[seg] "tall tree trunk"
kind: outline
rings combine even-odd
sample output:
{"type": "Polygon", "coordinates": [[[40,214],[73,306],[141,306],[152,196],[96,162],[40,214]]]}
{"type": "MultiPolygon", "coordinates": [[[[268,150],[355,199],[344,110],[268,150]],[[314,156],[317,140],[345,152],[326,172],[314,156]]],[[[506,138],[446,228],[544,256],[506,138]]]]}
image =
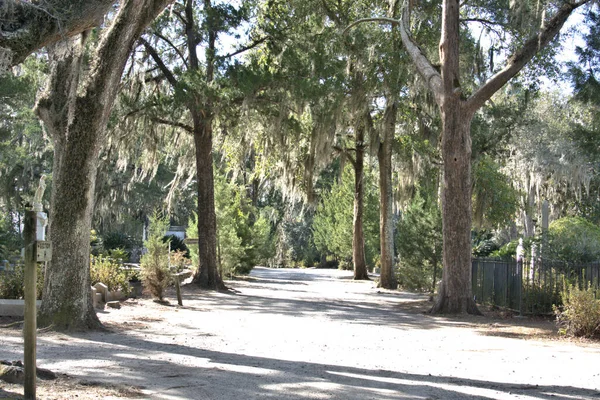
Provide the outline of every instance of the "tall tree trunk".
{"type": "Polygon", "coordinates": [[[439,48],[441,65],[442,93],[439,105],[442,116],[442,150],[444,179],[442,196],[443,252],[444,269],[439,293],[435,304],[431,310],[435,313],[461,313],[480,314],[472,297],[471,274],[471,220],[472,216],[471,191],[471,149],[470,126],[473,115],[465,110],[461,97],[459,63],[459,2],[455,0],[445,0],[442,21],[442,33],[439,48]]]}
{"type": "Polygon", "coordinates": [[[366,263],[364,247],[364,232],[363,228],[364,206],[364,163],[365,141],[365,129],[364,122],[360,121],[355,133],[356,137],[355,143],[356,145],[356,157],[354,161],[355,183],[354,203],[353,226],[353,252],[354,274],[354,280],[368,280],[369,278],[366,263]]]}
{"type": "Polygon", "coordinates": [[[394,247],[392,197],[392,145],[394,137],[397,114],[397,103],[394,98],[387,106],[384,117],[383,138],[378,151],[379,171],[380,207],[380,250],[381,254],[380,258],[381,266],[379,286],[388,289],[396,289],[398,285],[393,268],[394,247]]]}
{"type": "Polygon", "coordinates": [[[193,281],[204,288],[214,290],[224,288],[222,279],[218,272],[217,255],[216,215],[214,201],[214,184],[212,150],[212,120],[200,120],[200,115],[194,115],[194,138],[196,154],[196,165],[198,188],[198,211],[199,267],[193,281]]]}
{"type": "Polygon", "coordinates": [[[463,114],[459,102],[448,101],[442,116],[443,120],[443,131],[442,144],[444,167],[443,171],[444,179],[442,196],[443,248],[443,263],[444,267],[441,285],[436,302],[431,311],[435,313],[461,313],[480,314],[471,293],[471,181],[470,177],[471,167],[471,149],[470,130],[471,116],[463,114]]]}
{"type": "Polygon", "coordinates": [[[61,50],[63,59],[52,72],[49,89],[41,98],[38,104],[38,114],[45,123],[55,140],[55,153],[51,212],[49,217],[50,223],[50,238],[53,244],[52,259],[46,270],[42,305],[40,311],[40,326],[52,325],[57,330],[85,329],[98,327],[100,323],[93,309],[90,291],[90,234],[98,154],[112,106],[118,91],[121,75],[132,48],[142,31],[168,4],[169,0],[124,0],[121,4],[119,11],[97,47],[92,68],[81,94],[77,96],[79,66],[72,48],[61,50]]]}
{"type": "Polygon", "coordinates": [[[53,325],[60,330],[80,329],[100,327],[100,323],[93,309],[90,293],[89,246],[97,159],[99,146],[95,122],[99,119],[93,106],[89,115],[80,115],[75,119],[76,113],[83,105],[84,99],[78,99],[76,95],[81,69],[81,55],[84,39],[79,40],[59,42],[49,50],[49,55],[55,58],[46,94],[39,99],[36,110],[54,140],[53,178],[49,224],[49,239],[53,245],[53,257],[45,272],[42,307],[40,313],[39,326],[53,325]]]}

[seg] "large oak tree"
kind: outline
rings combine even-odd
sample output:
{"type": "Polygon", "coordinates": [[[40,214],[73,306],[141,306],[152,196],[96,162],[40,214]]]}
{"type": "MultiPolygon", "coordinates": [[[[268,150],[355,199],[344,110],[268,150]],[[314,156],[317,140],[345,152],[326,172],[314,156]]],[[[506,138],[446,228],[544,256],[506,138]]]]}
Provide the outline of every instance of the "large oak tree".
{"type": "Polygon", "coordinates": [[[50,219],[50,239],[53,244],[53,257],[46,270],[42,307],[40,311],[40,325],[52,325],[58,330],[81,329],[99,326],[99,322],[93,309],[90,295],[89,248],[97,158],[113,103],[118,90],[122,71],[133,45],[145,28],[168,4],[169,0],[123,0],[118,11],[93,52],[91,69],[85,80],[80,81],[82,55],[88,30],[100,24],[113,2],[90,1],[86,2],[49,2],[44,6],[24,2],[4,3],[3,11],[16,22],[2,27],[0,46],[11,56],[10,65],[20,62],[31,52],[45,45],[51,45],[48,52],[54,60],[47,90],[38,100],[37,111],[53,139],[55,148],[50,219]],[[84,35],[72,39],[80,32],[84,35]]]}

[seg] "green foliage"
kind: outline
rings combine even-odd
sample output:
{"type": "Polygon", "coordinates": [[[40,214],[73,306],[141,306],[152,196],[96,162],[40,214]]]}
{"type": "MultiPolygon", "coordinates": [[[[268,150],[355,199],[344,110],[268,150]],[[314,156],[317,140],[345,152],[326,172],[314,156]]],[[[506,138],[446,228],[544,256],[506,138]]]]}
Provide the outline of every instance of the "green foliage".
{"type": "Polygon", "coordinates": [[[167,235],[162,238],[162,241],[165,243],[170,244],[170,248],[172,252],[177,251],[179,251],[183,253],[189,258],[189,251],[183,240],[179,237],[175,235],[167,235]]]}
{"type": "Polygon", "coordinates": [[[18,253],[22,246],[22,239],[19,234],[19,233],[15,231],[13,224],[11,224],[7,216],[0,214],[0,261],[10,258],[10,256],[18,253]]]}
{"type": "Polygon", "coordinates": [[[498,251],[499,247],[497,241],[496,241],[492,232],[484,231],[472,231],[472,252],[473,256],[478,257],[489,257],[491,253],[498,251]]]}
{"type": "MultiPolygon", "coordinates": [[[[354,175],[351,167],[347,166],[343,172],[341,181],[334,184],[329,191],[324,193],[315,214],[312,227],[314,244],[320,253],[332,255],[342,261],[342,265],[351,263],[352,257],[354,182],[354,175]]],[[[379,252],[379,206],[378,193],[371,176],[365,173],[365,190],[363,224],[364,230],[365,250],[367,265],[374,266],[379,252]]]]}
{"type": "Polygon", "coordinates": [[[549,227],[549,242],[548,251],[546,257],[571,263],[581,262],[584,263],[600,259],[600,227],[599,227],[580,217],[566,217],[552,222],[549,227]]]}
{"type": "Polygon", "coordinates": [[[313,216],[308,211],[295,216],[289,216],[282,221],[278,227],[278,232],[277,254],[275,258],[271,263],[278,267],[312,267],[318,258],[318,252],[313,242],[313,234],[312,230],[313,216]]]}
{"type": "Polygon", "coordinates": [[[398,223],[397,234],[395,239],[400,259],[398,274],[399,285],[405,289],[423,291],[434,291],[436,282],[441,278],[442,250],[442,226],[441,211],[433,201],[428,202],[417,193],[412,202],[403,214],[401,219],[398,223]],[[436,278],[434,283],[434,273],[436,278]]]}
{"type": "Polygon", "coordinates": [[[597,289],[590,288],[585,291],[576,287],[571,287],[564,290],[562,295],[563,305],[561,308],[555,306],[554,310],[556,317],[556,321],[559,328],[559,332],[565,335],[579,337],[600,337],[600,299],[596,299],[595,296],[597,289]]]}
{"type": "MultiPolygon", "coordinates": [[[[186,231],[186,238],[198,238],[198,216],[196,212],[192,212],[192,216],[188,220],[186,231]]],[[[199,263],[199,252],[197,244],[188,244],[187,246],[190,257],[192,261],[192,265],[194,269],[198,267],[199,263]]]]}
{"type": "MultiPolygon", "coordinates": [[[[15,266],[14,271],[0,271],[0,299],[23,299],[25,294],[24,291],[24,267],[21,263],[15,266]]],[[[44,280],[44,269],[42,264],[37,264],[36,296],[37,300],[41,299],[42,295],[44,280]]]]}
{"type": "Polygon", "coordinates": [[[101,255],[96,256],[92,255],[90,257],[90,272],[92,285],[100,282],[107,286],[109,291],[115,291],[119,290],[126,294],[128,293],[129,289],[128,280],[129,282],[129,277],[126,271],[122,269],[122,265],[118,259],[101,255]]]}
{"type": "Polygon", "coordinates": [[[140,264],[142,275],[142,280],[144,285],[158,301],[164,301],[164,291],[171,280],[171,275],[168,267],[169,263],[169,256],[168,245],[161,240],[164,237],[168,227],[168,219],[155,211],[153,215],[150,219],[148,239],[144,242],[147,252],[142,256],[140,264]]]}
{"type": "Polygon", "coordinates": [[[109,232],[103,235],[102,236],[102,243],[104,250],[111,250],[119,248],[126,250],[130,252],[135,245],[135,240],[127,234],[121,232],[115,231],[113,232],[109,232]]]}
{"type": "Polygon", "coordinates": [[[215,179],[215,204],[217,220],[218,259],[222,273],[229,274],[248,274],[254,266],[260,263],[264,263],[274,253],[271,234],[271,227],[266,217],[260,214],[256,207],[251,204],[245,187],[229,180],[224,176],[218,175],[215,179]]]}
{"type": "MultiPolygon", "coordinates": [[[[44,80],[45,67],[42,62],[42,57],[30,57],[20,66],[17,74],[6,74],[0,77],[0,214],[5,216],[16,221],[26,202],[31,202],[41,174],[51,171],[53,151],[48,136],[44,132],[33,110],[37,92],[44,80]]],[[[48,205],[51,189],[45,191],[43,203],[48,205]]],[[[49,175],[46,183],[50,187],[52,179],[49,175]]],[[[0,243],[4,242],[0,237],[0,243]]]]}
{"type": "Polygon", "coordinates": [[[511,186],[510,179],[500,171],[500,166],[489,157],[485,156],[480,159],[473,167],[473,221],[475,225],[479,227],[495,228],[503,225],[513,220],[519,207],[518,198],[519,193],[511,186]]]}

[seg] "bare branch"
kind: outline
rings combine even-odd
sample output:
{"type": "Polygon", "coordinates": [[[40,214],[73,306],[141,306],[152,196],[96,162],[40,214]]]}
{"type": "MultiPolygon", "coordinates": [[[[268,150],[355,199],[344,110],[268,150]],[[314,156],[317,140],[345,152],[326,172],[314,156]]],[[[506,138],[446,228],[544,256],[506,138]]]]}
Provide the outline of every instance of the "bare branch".
{"type": "Polygon", "coordinates": [[[564,24],[575,9],[591,1],[592,0],[582,0],[574,3],[565,2],[557,12],[548,22],[543,25],[543,29],[530,39],[518,50],[509,58],[506,65],[503,69],[493,76],[466,101],[465,107],[468,112],[474,112],[484,104],[495,93],[524,67],[538,52],[552,41],[560,31],[564,24]]]}
{"type": "Polygon", "coordinates": [[[348,153],[348,151],[353,149],[343,148],[339,146],[332,146],[336,153],[343,156],[344,157],[351,163],[353,167],[356,167],[356,162],[352,155],[348,153]]]}
{"type": "Polygon", "coordinates": [[[258,46],[266,41],[271,36],[265,36],[253,42],[252,43],[237,50],[232,53],[227,54],[222,56],[218,56],[217,59],[220,59],[219,60],[233,57],[244,52],[252,49],[258,46]]]}
{"type": "Polygon", "coordinates": [[[187,66],[187,60],[186,58],[176,46],[167,38],[159,32],[153,30],[152,34],[167,43],[177,54],[180,58],[182,60],[183,64],[187,66]]]}
{"type": "Polygon", "coordinates": [[[164,63],[156,50],[147,40],[140,36],[139,42],[143,44],[146,49],[155,62],[158,67],[162,72],[171,85],[174,87],[178,84],[177,80],[173,74],[164,63]]]}
{"type": "Polygon", "coordinates": [[[400,21],[392,18],[384,17],[377,17],[373,18],[363,18],[356,21],[352,23],[345,28],[343,32],[344,35],[352,28],[360,24],[368,22],[376,22],[389,24],[396,25],[396,26],[400,25],[400,21]]]}
{"type": "Polygon", "coordinates": [[[152,121],[157,123],[171,126],[180,128],[188,132],[193,134],[194,131],[192,127],[188,125],[178,122],[156,117],[152,117],[151,119],[152,121]]]}
{"type": "Polygon", "coordinates": [[[407,3],[405,1],[399,26],[402,41],[414,64],[418,72],[422,76],[435,98],[438,105],[441,105],[443,91],[441,75],[433,66],[416,43],[414,41],[410,35],[407,28],[410,24],[409,19],[409,12],[407,3]]]}

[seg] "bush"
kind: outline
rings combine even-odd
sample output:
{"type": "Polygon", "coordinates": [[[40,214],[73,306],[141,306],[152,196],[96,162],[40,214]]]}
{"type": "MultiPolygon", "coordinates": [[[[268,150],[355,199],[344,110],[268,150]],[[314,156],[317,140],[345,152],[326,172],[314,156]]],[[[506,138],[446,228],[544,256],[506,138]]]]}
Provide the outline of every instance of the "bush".
{"type": "Polygon", "coordinates": [[[102,244],[105,250],[110,250],[120,248],[120,249],[131,250],[135,245],[135,240],[131,237],[121,232],[110,232],[102,236],[102,244]]]}
{"type": "Polygon", "coordinates": [[[546,255],[551,258],[568,262],[588,262],[596,260],[600,258],[600,228],[581,217],[567,217],[552,222],[549,227],[549,250],[550,254],[546,255]]]}
{"type": "Polygon", "coordinates": [[[571,287],[563,292],[563,305],[562,309],[555,307],[554,308],[560,333],[570,336],[591,338],[595,336],[600,338],[600,299],[595,299],[594,289],[581,290],[575,287],[571,287]]]}
{"type": "MultiPolygon", "coordinates": [[[[24,265],[17,265],[13,271],[4,271],[0,272],[0,299],[24,299],[24,265]]],[[[37,269],[36,299],[41,299],[43,288],[43,284],[44,278],[42,264],[38,264],[37,269]]]]}
{"type": "Polygon", "coordinates": [[[121,268],[121,264],[112,258],[101,255],[98,256],[90,255],[90,267],[91,281],[92,285],[99,283],[106,285],[109,291],[115,291],[120,290],[126,294],[129,292],[129,278],[127,272],[121,268]]]}
{"type": "Polygon", "coordinates": [[[168,246],[162,240],[167,229],[168,223],[167,219],[161,217],[156,213],[150,218],[149,235],[148,239],[144,242],[147,252],[142,256],[140,265],[142,273],[142,280],[144,285],[158,301],[164,301],[164,291],[172,279],[168,266],[168,259],[169,255],[168,246]]]}
{"type": "Polygon", "coordinates": [[[163,243],[170,243],[170,249],[172,252],[177,251],[179,251],[183,253],[186,258],[190,258],[190,253],[188,249],[188,248],[184,242],[184,240],[175,235],[167,235],[162,238],[163,243]]]}
{"type": "Polygon", "coordinates": [[[437,284],[442,276],[442,225],[441,212],[435,201],[421,197],[418,192],[412,202],[403,214],[397,225],[396,245],[400,258],[397,270],[397,277],[399,285],[403,288],[409,290],[434,292],[437,284]]]}

